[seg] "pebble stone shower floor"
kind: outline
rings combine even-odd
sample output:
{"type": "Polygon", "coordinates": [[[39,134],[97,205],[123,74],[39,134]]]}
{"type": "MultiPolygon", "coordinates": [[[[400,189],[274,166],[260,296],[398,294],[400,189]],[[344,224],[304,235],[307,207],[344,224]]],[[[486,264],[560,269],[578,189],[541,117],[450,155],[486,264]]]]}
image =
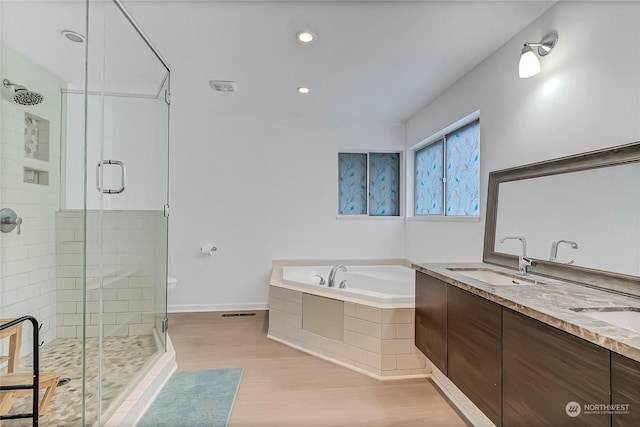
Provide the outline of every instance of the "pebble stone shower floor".
{"type": "MultiPolygon", "coordinates": [[[[70,382],[57,388],[47,414],[40,417],[39,423],[40,427],[65,427],[81,425],[82,399],[82,338],[58,338],[40,348],[40,369],[44,372],[61,372],[61,378],[71,378],[70,382]]],[[[102,377],[102,403],[103,413],[134,377],[141,374],[143,368],[157,350],[156,341],[152,335],[109,337],[103,338],[102,377]]],[[[98,408],[97,401],[97,386],[99,369],[98,356],[98,338],[88,338],[87,343],[87,389],[91,392],[87,393],[87,404],[86,425],[92,425],[97,419],[98,408]]],[[[23,413],[31,411],[31,397],[24,397],[17,400],[9,413],[23,413]]],[[[3,427],[24,427],[32,425],[30,418],[23,420],[3,420],[3,427]]],[[[21,360],[21,371],[30,372],[32,364],[31,355],[21,360]]]]}

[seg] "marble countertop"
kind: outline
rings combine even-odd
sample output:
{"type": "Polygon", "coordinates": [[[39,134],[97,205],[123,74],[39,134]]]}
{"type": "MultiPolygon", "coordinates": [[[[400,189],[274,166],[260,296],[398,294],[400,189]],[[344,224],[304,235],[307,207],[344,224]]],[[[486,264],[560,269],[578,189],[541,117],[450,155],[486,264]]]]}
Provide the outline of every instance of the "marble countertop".
{"type": "Polygon", "coordinates": [[[518,271],[483,263],[428,263],[424,264],[413,264],[413,268],[448,283],[564,331],[634,360],[640,362],[640,333],[636,332],[589,317],[583,313],[570,310],[573,308],[600,309],[610,307],[640,308],[640,298],[630,297],[584,286],[531,274],[526,276],[526,280],[534,280],[538,283],[533,285],[497,286],[463,275],[461,271],[452,271],[451,268],[487,269],[511,275],[516,277],[518,271]]]}

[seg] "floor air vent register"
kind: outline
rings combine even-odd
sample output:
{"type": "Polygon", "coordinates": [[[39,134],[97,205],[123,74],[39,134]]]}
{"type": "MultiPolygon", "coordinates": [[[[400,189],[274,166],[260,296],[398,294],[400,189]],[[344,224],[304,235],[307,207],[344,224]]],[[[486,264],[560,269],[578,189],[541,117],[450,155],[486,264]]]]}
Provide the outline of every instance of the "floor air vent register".
{"type": "Polygon", "coordinates": [[[223,317],[241,317],[254,316],[257,314],[254,312],[250,313],[224,313],[220,316],[223,317]]]}

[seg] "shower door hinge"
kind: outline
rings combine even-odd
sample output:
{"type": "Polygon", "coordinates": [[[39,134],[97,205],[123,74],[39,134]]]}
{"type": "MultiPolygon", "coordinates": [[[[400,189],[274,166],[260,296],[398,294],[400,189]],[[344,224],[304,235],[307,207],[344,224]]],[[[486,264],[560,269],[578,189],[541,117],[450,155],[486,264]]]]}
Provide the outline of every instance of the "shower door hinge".
{"type": "Polygon", "coordinates": [[[165,101],[169,106],[171,103],[171,93],[167,90],[165,90],[165,101]]]}
{"type": "Polygon", "coordinates": [[[170,206],[167,204],[165,204],[164,207],[164,217],[168,218],[170,213],[170,206]]]}
{"type": "Polygon", "coordinates": [[[169,319],[165,317],[162,322],[162,333],[166,333],[168,330],[169,319]]]}

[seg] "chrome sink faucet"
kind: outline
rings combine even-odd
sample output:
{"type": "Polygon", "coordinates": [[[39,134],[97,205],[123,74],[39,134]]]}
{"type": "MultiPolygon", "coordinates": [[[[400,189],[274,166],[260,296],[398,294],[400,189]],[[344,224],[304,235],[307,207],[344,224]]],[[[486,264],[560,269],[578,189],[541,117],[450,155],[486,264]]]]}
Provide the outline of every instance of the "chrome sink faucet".
{"type": "MultiPolygon", "coordinates": [[[[579,248],[577,243],[573,241],[567,240],[557,240],[559,241],[554,241],[552,242],[550,255],[549,261],[556,262],[557,262],[557,255],[558,247],[561,243],[565,243],[570,245],[572,249],[577,249],[579,248]]],[[[573,264],[575,260],[571,260],[566,264],[573,264]]]]}
{"type": "Polygon", "coordinates": [[[327,286],[330,287],[335,287],[335,276],[337,272],[337,270],[341,270],[343,272],[347,272],[347,268],[344,265],[340,264],[339,265],[335,265],[331,270],[328,277],[328,281],[327,286]]]}
{"type": "Polygon", "coordinates": [[[521,254],[519,256],[518,260],[518,264],[519,274],[524,275],[528,274],[527,268],[531,266],[536,266],[536,262],[531,259],[527,257],[527,245],[525,237],[515,236],[509,236],[501,239],[499,243],[503,243],[507,240],[519,240],[522,244],[521,254]]]}

